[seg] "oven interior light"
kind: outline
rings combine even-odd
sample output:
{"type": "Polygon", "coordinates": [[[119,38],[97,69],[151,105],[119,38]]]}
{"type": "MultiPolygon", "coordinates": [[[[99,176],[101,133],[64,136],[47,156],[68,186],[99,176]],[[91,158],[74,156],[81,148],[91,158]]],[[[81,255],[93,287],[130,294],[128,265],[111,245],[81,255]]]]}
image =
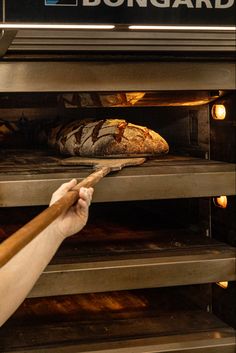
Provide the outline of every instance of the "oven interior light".
{"type": "Polygon", "coordinates": [[[220,282],[215,283],[222,288],[225,289],[229,288],[228,287],[228,281],[222,281],[220,282]]]}
{"type": "Polygon", "coordinates": [[[215,206],[216,206],[220,208],[224,208],[224,210],[227,206],[227,196],[218,196],[220,197],[216,197],[213,199],[215,206]]]}
{"type": "Polygon", "coordinates": [[[187,30],[189,31],[194,30],[217,31],[235,31],[236,29],[236,27],[234,26],[176,26],[148,25],[130,25],[129,28],[131,30],[187,30]]]}
{"type": "MultiPolygon", "coordinates": [[[[32,23],[7,23],[3,22],[5,23],[0,23],[0,30],[4,29],[8,30],[33,29],[49,29],[47,30],[54,29],[65,30],[88,29],[113,29],[117,27],[114,25],[100,24],[102,25],[93,24],[89,25],[89,24],[46,24],[40,23],[36,24],[32,23]]],[[[183,26],[149,25],[131,25],[126,27],[131,30],[172,30],[177,31],[175,30],[186,31],[197,31],[201,30],[206,31],[236,31],[236,26],[183,26]]]]}
{"type": "Polygon", "coordinates": [[[75,25],[55,24],[29,24],[31,23],[25,24],[21,24],[13,23],[15,24],[7,23],[4,23],[0,24],[0,30],[3,29],[15,30],[26,29],[32,29],[59,30],[68,30],[89,29],[104,29],[106,30],[113,29],[116,27],[113,25],[81,25],[73,24],[75,25]]]}
{"type": "Polygon", "coordinates": [[[213,119],[218,120],[224,120],[226,117],[226,109],[224,105],[222,104],[214,104],[212,107],[212,112],[211,110],[212,117],[213,119]]]}

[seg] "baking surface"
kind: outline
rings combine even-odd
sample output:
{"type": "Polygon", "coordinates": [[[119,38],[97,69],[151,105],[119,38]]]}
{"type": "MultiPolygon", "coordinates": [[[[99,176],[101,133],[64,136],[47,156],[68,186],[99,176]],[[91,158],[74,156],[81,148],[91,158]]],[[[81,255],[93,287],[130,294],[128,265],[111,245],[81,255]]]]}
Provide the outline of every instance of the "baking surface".
{"type": "MultiPolygon", "coordinates": [[[[28,174],[44,174],[69,172],[78,171],[85,171],[92,168],[90,166],[89,158],[84,158],[80,157],[76,162],[76,157],[69,157],[58,154],[53,151],[48,150],[14,149],[8,149],[4,150],[1,150],[0,161],[0,177],[2,173],[9,175],[17,173],[16,172],[20,175],[28,174]],[[84,163],[83,159],[88,161],[87,167],[84,163]]],[[[173,161],[173,159],[183,161],[188,161],[190,158],[167,156],[161,156],[152,160],[154,161],[158,161],[162,160],[167,161],[173,161]]],[[[144,157],[148,155],[143,154],[141,155],[135,155],[135,157],[144,157]]],[[[115,157],[110,155],[110,158],[117,158],[115,157]]],[[[130,156],[123,156],[129,158],[130,156]]],[[[122,156],[117,157],[121,159],[122,156]]],[[[96,159],[99,161],[99,158],[96,159]]]]}
{"type": "MultiPolygon", "coordinates": [[[[168,289],[115,292],[68,296],[27,300],[1,330],[0,337],[0,346],[2,350],[27,349],[34,347],[46,348],[56,346],[65,346],[73,343],[79,345],[84,344],[105,343],[109,346],[109,342],[155,337],[170,336],[184,334],[200,333],[204,331],[211,332],[219,332],[224,331],[230,333],[231,329],[212,314],[197,306],[185,290],[176,289],[173,297],[173,291],[168,289]],[[14,331],[14,336],[10,333],[14,331]]],[[[201,294],[196,287],[197,293],[201,294]]]]}
{"type": "MultiPolygon", "coordinates": [[[[8,175],[16,174],[21,175],[38,175],[54,173],[67,173],[76,171],[81,172],[86,171],[91,169],[91,167],[78,164],[75,162],[71,162],[72,158],[57,154],[53,151],[47,150],[13,149],[8,149],[4,150],[1,150],[0,159],[0,181],[3,174],[8,175]]],[[[186,156],[163,155],[156,158],[151,158],[143,166],[148,168],[162,166],[163,164],[166,166],[202,165],[204,168],[209,167],[222,164],[220,162],[212,161],[186,156]]],[[[147,155],[140,155],[141,157],[145,157],[147,155]]],[[[138,158],[138,155],[134,156],[138,158]]]]}

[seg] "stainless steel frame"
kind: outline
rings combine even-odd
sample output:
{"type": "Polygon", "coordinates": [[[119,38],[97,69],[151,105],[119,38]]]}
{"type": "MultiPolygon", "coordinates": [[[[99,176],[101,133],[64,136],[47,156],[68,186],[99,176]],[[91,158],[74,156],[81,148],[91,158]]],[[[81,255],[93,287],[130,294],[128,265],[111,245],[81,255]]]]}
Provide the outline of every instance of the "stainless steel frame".
{"type": "MultiPolygon", "coordinates": [[[[143,33],[133,32],[96,33],[96,37],[87,32],[33,32],[19,31],[13,43],[9,48],[7,61],[0,62],[0,74],[1,80],[0,93],[42,92],[145,91],[218,90],[235,90],[235,63],[231,61],[155,61],[132,61],[128,62],[96,61],[77,61],[71,62],[61,61],[15,61],[11,59],[12,51],[26,52],[48,50],[55,53],[59,50],[87,51],[102,50],[153,51],[216,51],[232,53],[235,51],[235,32],[212,33],[208,32],[194,33],[162,32],[143,33]]],[[[236,280],[236,249],[225,245],[191,251],[187,254],[182,251],[167,255],[137,256],[135,258],[85,262],[74,261],[62,264],[49,264],[28,296],[33,297],[130,289],[149,287],[160,287],[236,280]]],[[[122,170],[107,177],[97,186],[93,202],[101,202],[202,197],[225,195],[236,195],[236,183],[235,164],[197,159],[190,161],[179,160],[175,163],[166,161],[150,161],[144,166],[122,170]],[[112,189],[112,194],[104,191],[112,189]]],[[[236,345],[235,330],[225,326],[183,336],[179,334],[160,337],[97,343],[27,349],[27,353],[65,353],[69,352],[126,353],[154,353],[161,352],[172,353],[234,353],[236,345]]],[[[52,172],[45,169],[34,173],[29,169],[21,173],[0,173],[0,207],[42,205],[48,204],[52,192],[63,182],[73,177],[81,180],[92,171],[88,169],[76,169],[52,172]]],[[[13,350],[20,353],[24,350],[13,350]]]]}
{"type": "Polygon", "coordinates": [[[153,91],[209,90],[233,90],[236,88],[235,77],[236,74],[234,62],[199,62],[195,61],[183,62],[157,62],[153,61],[149,62],[114,62],[108,61],[94,62],[51,62],[47,61],[35,62],[13,62],[0,62],[0,73],[1,81],[0,92],[87,92],[98,91],[102,92],[111,91],[115,92],[126,91],[153,91]]]}

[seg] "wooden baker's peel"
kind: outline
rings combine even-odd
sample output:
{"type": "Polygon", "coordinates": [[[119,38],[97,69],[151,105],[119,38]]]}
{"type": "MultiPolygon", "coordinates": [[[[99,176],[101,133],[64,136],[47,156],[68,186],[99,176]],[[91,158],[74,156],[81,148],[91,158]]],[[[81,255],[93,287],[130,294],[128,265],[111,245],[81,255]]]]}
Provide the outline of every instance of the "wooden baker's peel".
{"type": "Polygon", "coordinates": [[[143,164],[145,162],[145,158],[136,158],[114,159],[102,159],[92,158],[72,157],[62,161],[61,164],[66,165],[83,165],[92,166],[95,171],[74,187],[71,191],[67,192],[64,196],[25,225],[3,242],[0,246],[0,268],[4,265],[20,251],[24,247],[40,233],[60,215],[71,207],[79,198],[79,191],[81,187],[92,187],[98,183],[103,177],[113,171],[118,171],[127,166],[135,166],[143,164]]]}
{"type": "Polygon", "coordinates": [[[124,167],[128,166],[132,166],[139,165],[145,162],[146,158],[113,158],[115,159],[108,158],[110,159],[104,158],[92,158],[74,157],[70,157],[60,161],[60,164],[66,166],[72,165],[77,166],[91,166],[96,170],[107,167],[112,171],[116,171],[120,170],[124,167]]]}

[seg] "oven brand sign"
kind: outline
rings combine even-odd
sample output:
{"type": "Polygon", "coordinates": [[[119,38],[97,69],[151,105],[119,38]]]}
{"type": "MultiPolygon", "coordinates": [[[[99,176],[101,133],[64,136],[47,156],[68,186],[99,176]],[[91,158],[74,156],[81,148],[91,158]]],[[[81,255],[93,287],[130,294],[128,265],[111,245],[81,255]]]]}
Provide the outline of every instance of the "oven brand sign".
{"type": "Polygon", "coordinates": [[[33,0],[22,0],[18,1],[14,0],[5,0],[5,22],[18,23],[25,23],[80,24],[111,24],[130,25],[134,24],[159,25],[194,25],[235,26],[236,0],[33,0]]]}
{"type": "MultiPolygon", "coordinates": [[[[199,9],[204,8],[211,9],[215,8],[216,9],[225,9],[233,7],[235,0],[194,0],[196,1],[190,0],[172,0],[174,1],[168,0],[81,0],[80,3],[81,6],[99,6],[102,2],[108,6],[113,7],[117,7],[126,4],[127,7],[132,7],[136,6],[143,7],[148,7],[149,3],[155,7],[162,8],[174,8],[185,7],[190,9],[194,8],[199,9]]],[[[79,0],[45,0],[45,6],[79,6],[79,0]]]]}

